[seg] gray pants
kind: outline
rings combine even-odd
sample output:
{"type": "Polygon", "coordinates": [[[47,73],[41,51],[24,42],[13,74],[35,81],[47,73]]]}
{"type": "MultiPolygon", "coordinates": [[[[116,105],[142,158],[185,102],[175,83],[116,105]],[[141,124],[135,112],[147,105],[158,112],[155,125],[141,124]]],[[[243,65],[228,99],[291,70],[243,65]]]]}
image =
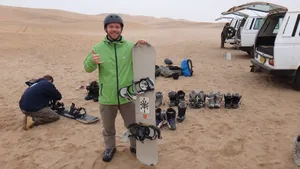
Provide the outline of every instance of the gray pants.
{"type": "MultiPolygon", "coordinates": [[[[102,126],[103,128],[102,133],[104,138],[104,142],[107,149],[112,149],[116,147],[116,141],[115,134],[116,136],[115,121],[118,110],[119,110],[124,122],[125,127],[127,128],[130,124],[135,123],[135,107],[134,102],[130,102],[119,106],[117,105],[104,105],[100,104],[100,110],[102,121],[102,126]]],[[[136,141],[134,138],[130,138],[130,146],[134,148],[136,148],[136,141]]]]}
{"type": "Polygon", "coordinates": [[[46,107],[36,112],[27,112],[22,110],[24,114],[33,118],[34,124],[34,125],[38,125],[50,123],[56,121],[60,119],[60,116],[54,111],[49,107],[46,107]]]}

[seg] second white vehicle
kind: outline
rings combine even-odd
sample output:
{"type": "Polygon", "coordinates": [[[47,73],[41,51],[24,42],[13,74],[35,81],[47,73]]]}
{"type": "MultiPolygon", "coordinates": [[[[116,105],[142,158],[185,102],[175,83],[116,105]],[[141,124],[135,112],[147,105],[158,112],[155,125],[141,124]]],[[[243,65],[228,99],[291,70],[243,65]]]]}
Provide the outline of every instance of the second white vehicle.
{"type": "Polygon", "coordinates": [[[270,9],[285,8],[285,7],[275,4],[264,2],[252,2],[244,4],[237,6],[235,6],[231,8],[227,11],[222,13],[223,15],[234,14],[238,13],[239,11],[239,14],[243,14],[241,11],[245,10],[252,11],[257,14],[255,15],[249,16],[248,14],[244,14],[244,20],[243,21],[240,25],[237,32],[235,43],[236,48],[246,52],[251,56],[253,57],[253,50],[254,44],[257,34],[264,22],[266,16],[270,10],[270,9]],[[259,14],[256,12],[260,12],[259,14]]]}

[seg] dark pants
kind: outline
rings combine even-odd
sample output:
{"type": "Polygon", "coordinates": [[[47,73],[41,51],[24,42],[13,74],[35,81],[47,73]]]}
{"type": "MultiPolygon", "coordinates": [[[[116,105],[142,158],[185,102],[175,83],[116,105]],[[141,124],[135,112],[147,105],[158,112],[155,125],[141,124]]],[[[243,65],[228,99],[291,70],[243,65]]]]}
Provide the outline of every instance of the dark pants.
{"type": "Polygon", "coordinates": [[[60,116],[54,111],[49,107],[46,107],[36,112],[27,112],[23,110],[21,111],[26,115],[32,117],[33,121],[34,121],[34,125],[38,125],[50,123],[56,121],[60,119],[60,116]]]}
{"type": "Polygon", "coordinates": [[[224,48],[225,38],[226,37],[222,34],[224,33],[221,33],[221,48],[224,48]]]}
{"type": "MultiPolygon", "coordinates": [[[[104,105],[100,104],[100,110],[102,121],[102,126],[103,128],[102,133],[104,138],[104,142],[107,149],[112,149],[116,147],[116,137],[115,139],[116,132],[115,125],[115,121],[118,111],[119,110],[124,122],[126,129],[130,124],[135,123],[135,106],[134,102],[130,102],[119,106],[117,105],[104,105]]],[[[136,141],[134,138],[130,138],[130,143],[131,147],[136,148],[136,141]]]]}

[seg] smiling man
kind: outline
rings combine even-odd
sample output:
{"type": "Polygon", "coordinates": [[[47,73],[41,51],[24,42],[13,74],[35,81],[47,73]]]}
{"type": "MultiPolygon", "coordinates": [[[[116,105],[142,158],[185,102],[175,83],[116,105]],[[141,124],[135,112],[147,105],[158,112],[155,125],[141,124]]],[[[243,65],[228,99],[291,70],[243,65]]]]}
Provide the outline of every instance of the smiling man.
{"type": "MultiPolygon", "coordinates": [[[[115,125],[115,121],[118,110],[119,110],[126,127],[135,122],[135,107],[134,102],[130,102],[119,96],[119,90],[123,87],[131,85],[133,78],[133,73],[132,50],[134,44],[126,39],[121,35],[124,25],[122,18],[118,15],[114,14],[109,14],[104,20],[104,29],[107,34],[104,40],[94,46],[92,50],[87,56],[84,62],[84,68],[86,72],[94,72],[98,67],[99,89],[99,94],[100,112],[102,120],[103,129],[102,132],[106,148],[102,156],[102,160],[107,162],[111,161],[116,151],[116,141],[115,136],[116,132],[115,125]]],[[[130,151],[135,154],[136,152],[136,143],[134,138],[130,138],[130,151]]],[[[143,44],[147,42],[140,40],[139,43],[143,44]]]]}

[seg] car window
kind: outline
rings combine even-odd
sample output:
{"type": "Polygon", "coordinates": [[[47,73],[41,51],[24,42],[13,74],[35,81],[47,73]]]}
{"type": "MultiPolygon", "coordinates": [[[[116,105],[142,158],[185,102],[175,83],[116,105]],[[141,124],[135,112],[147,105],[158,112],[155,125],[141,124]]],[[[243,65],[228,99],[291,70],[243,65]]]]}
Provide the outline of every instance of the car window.
{"type": "Polygon", "coordinates": [[[277,23],[273,31],[273,34],[277,34],[283,20],[283,18],[278,18],[277,23]]]}
{"type": "MultiPolygon", "coordinates": [[[[297,31],[298,31],[300,23],[300,14],[298,14],[295,24],[292,34],[293,37],[295,37],[297,31]]],[[[298,35],[299,35],[299,34],[298,33],[298,35]]]]}
{"type": "Polygon", "coordinates": [[[256,30],[260,29],[260,28],[262,25],[264,21],[264,18],[257,18],[254,24],[254,25],[253,29],[256,30]]]}
{"type": "Polygon", "coordinates": [[[247,21],[246,25],[245,23],[245,28],[244,29],[250,30],[252,25],[254,21],[254,18],[248,18],[247,21]]]}
{"type": "Polygon", "coordinates": [[[237,20],[235,19],[233,19],[230,24],[230,26],[234,27],[237,20]]]}

